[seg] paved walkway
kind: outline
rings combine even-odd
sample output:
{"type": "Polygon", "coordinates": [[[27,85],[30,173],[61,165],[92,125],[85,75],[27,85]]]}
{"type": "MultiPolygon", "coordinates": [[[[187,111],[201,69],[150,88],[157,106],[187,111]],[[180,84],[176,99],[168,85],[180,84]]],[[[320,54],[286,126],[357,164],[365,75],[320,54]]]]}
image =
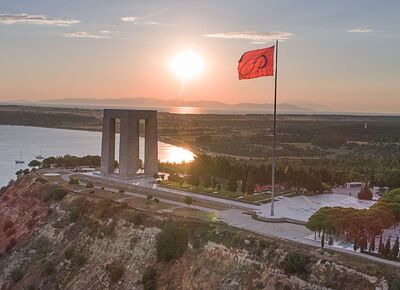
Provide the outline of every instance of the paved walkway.
{"type": "MultiPolygon", "coordinates": [[[[313,233],[304,226],[290,223],[274,223],[255,220],[248,214],[244,213],[244,211],[239,209],[232,208],[225,210],[218,210],[217,213],[220,220],[231,226],[249,231],[270,237],[293,241],[318,248],[320,247],[320,242],[305,238],[313,233]]],[[[166,188],[162,186],[162,190],[168,189],[168,192],[186,196],[190,196],[199,200],[218,201],[219,203],[223,202],[231,206],[235,206],[235,205],[252,210],[261,208],[261,206],[248,204],[238,201],[234,201],[211,196],[206,196],[199,194],[166,188]]],[[[387,260],[376,257],[363,254],[347,249],[335,247],[332,247],[326,244],[325,247],[335,251],[345,253],[386,264],[400,267],[400,263],[398,262],[387,260]]],[[[186,205],[182,202],[161,198],[159,198],[161,202],[174,205],[178,207],[186,207],[186,205]]],[[[124,194],[134,197],[147,198],[147,196],[133,192],[127,190],[124,194]]],[[[215,211],[215,210],[205,207],[193,205],[190,207],[200,210],[210,212],[215,211]]],[[[62,175],[63,179],[68,181],[71,174],[62,175]]],[[[106,189],[114,192],[118,192],[117,189],[107,187],[106,189]]],[[[148,183],[146,187],[154,186],[152,184],[148,183]]]]}

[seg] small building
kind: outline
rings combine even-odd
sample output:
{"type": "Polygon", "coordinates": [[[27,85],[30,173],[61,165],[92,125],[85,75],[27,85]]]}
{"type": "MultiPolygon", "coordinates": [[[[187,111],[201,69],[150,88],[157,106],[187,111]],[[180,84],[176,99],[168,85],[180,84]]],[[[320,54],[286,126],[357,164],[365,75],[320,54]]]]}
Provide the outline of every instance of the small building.
{"type": "Polygon", "coordinates": [[[345,187],[348,188],[360,188],[362,187],[364,183],[362,182],[348,182],[350,183],[346,183],[345,187]]]}

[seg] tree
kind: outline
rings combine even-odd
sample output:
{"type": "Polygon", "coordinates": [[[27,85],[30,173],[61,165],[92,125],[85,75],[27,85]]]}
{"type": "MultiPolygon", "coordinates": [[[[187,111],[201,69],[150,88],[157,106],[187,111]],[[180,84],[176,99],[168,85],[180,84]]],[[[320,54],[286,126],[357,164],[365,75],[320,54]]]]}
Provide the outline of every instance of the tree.
{"type": "Polygon", "coordinates": [[[384,251],[383,256],[387,257],[390,256],[391,250],[391,243],[390,238],[391,240],[390,236],[386,241],[384,248],[384,251]]]}
{"type": "Polygon", "coordinates": [[[236,192],[237,190],[237,181],[234,175],[232,174],[229,179],[228,182],[227,186],[228,190],[232,192],[236,192]]]}
{"type": "Polygon", "coordinates": [[[246,193],[251,194],[253,194],[255,190],[255,186],[256,186],[254,174],[253,170],[250,170],[248,174],[247,179],[246,193]]]}
{"type": "Polygon", "coordinates": [[[184,200],[185,204],[187,204],[188,208],[193,202],[193,201],[192,197],[188,196],[186,196],[184,200]]]}
{"type": "Polygon", "coordinates": [[[195,187],[199,186],[200,182],[200,179],[198,174],[196,173],[192,173],[190,181],[193,186],[195,187]]]}
{"type": "Polygon", "coordinates": [[[321,249],[325,248],[324,247],[325,241],[325,233],[323,232],[321,240],[321,249]]]}
{"type": "Polygon", "coordinates": [[[25,175],[29,174],[30,170],[27,168],[23,170],[23,174],[25,175]]]}
{"type": "Polygon", "coordinates": [[[212,184],[211,177],[209,174],[206,174],[204,177],[203,184],[205,188],[210,188],[212,184]]]}
{"type": "Polygon", "coordinates": [[[39,167],[41,164],[41,162],[37,160],[31,160],[28,165],[30,167],[39,167]]]}
{"type": "Polygon", "coordinates": [[[378,248],[378,252],[380,255],[384,255],[384,251],[383,238],[381,234],[378,248]]]}
{"type": "Polygon", "coordinates": [[[365,184],[362,188],[358,194],[358,198],[364,200],[372,200],[373,196],[373,195],[367,184],[365,184]]]}
{"type": "Polygon", "coordinates": [[[23,174],[23,170],[21,169],[16,172],[15,173],[17,176],[18,177],[22,175],[23,174]]]}
{"type": "Polygon", "coordinates": [[[397,237],[394,244],[391,252],[391,256],[394,258],[397,258],[399,253],[399,237],[397,237]]]}

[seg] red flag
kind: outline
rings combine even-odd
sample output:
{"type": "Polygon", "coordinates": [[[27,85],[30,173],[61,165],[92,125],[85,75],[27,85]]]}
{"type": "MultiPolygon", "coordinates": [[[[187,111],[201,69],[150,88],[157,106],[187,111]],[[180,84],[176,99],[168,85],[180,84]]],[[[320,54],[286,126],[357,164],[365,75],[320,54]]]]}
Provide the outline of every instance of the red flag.
{"type": "Polygon", "coordinates": [[[249,79],[261,77],[266,76],[274,76],[274,54],[275,46],[270,47],[246,52],[242,55],[239,61],[238,68],[239,80],[244,79],[249,79]]]}

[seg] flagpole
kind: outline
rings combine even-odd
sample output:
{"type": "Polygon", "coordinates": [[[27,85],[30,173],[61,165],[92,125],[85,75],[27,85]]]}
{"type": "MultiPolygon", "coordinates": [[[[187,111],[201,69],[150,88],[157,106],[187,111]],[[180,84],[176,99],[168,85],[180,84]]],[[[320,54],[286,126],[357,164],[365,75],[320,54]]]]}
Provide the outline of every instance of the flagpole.
{"type": "Polygon", "coordinates": [[[274,99],[274,104],[273,125],[273,150],[272,171],[272,179],[271,200],[271,211],[270,215],[274,217],[274,208],[275,186],[275,182],[276,160],[276,119],[277,97],[277,90],[278,68],[278,40],[276,40],[275,49],[275,78],[274,99]]]}

